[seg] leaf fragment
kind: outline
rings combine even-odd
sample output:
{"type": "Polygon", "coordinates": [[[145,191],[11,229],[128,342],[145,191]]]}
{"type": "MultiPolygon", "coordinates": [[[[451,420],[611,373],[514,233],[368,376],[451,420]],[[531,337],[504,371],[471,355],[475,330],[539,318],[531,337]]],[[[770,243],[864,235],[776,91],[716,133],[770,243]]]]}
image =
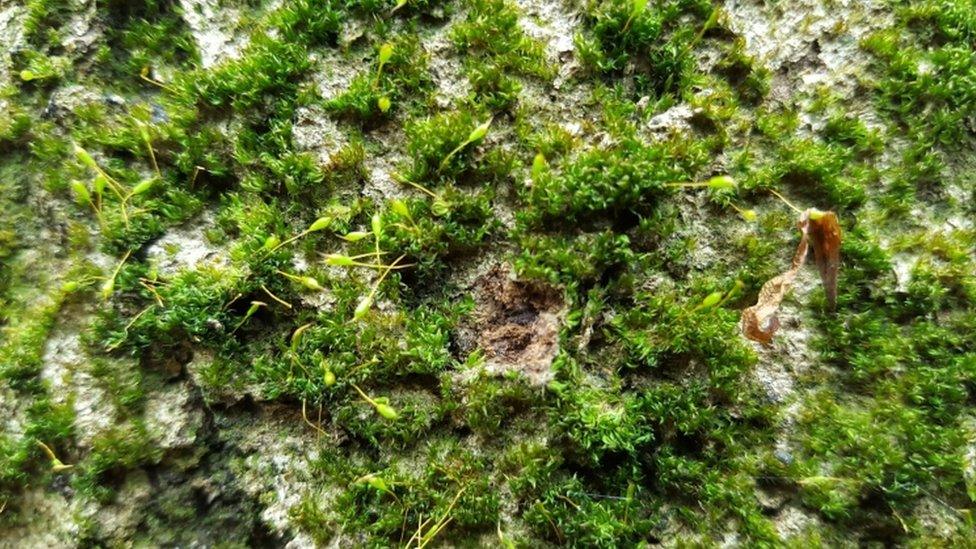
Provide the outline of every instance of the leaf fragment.
{"type": "Polygon", "coordinates": [[[780,324],[777,314],[781,302],[790,291],[799,272],[806,260],[812,244],[813,251],[827,298],[829,307],[833,310],[836,304],[837,288],[837,276],[840,260],[841,230],[835,213],[809,209],[802,213],[798,225],[801,232],[801,239],[792,260],[790,268],[765,283],[760,290],[756,304],[743,310],[740,323],[743,334],[749,339],[768,345],[772,344],[772,339],[780,324]]]}
{"type": "Polygon", "coordinates": [[[820,273],[829,308],[832,312],[836,308],[837,290],[837,279],[840,261],[841,230],[835,212],[816,212],[810,211],[809,216],[810,225],[809,231],[813,246],[814,259],[820,273]]]}

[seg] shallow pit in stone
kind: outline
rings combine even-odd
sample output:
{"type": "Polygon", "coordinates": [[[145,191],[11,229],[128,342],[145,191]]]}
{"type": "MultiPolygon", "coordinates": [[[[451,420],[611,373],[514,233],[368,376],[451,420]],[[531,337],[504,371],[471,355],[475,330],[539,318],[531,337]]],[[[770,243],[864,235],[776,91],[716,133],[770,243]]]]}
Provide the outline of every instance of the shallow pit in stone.
{"type": "Polygon", "coordinates": [[[487,372],[500,375],[514,370],[523,374],[530,383],[540,385],[547,383],[552,377],[551,365],[559,349],[559,330],[566,311],[561,291],[543,283],[516,279],[507,265],[498,264],[474,281],[473,291],[477,305],[473,319],[464,331],[462,347],[480,348],[485,354],[487,372]]]}

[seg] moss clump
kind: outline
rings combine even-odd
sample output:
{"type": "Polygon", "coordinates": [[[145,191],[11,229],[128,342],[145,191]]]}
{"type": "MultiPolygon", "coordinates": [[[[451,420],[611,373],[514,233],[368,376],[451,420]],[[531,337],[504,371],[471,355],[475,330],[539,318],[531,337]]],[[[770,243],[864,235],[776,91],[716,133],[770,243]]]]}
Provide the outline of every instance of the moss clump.
{"type": "Polygon", "coordinates": [[[416,38],[410,35],[396,37],[377,46],[373,65],[353,79],[347,91],[325,103],[326,110],[340,117],[348,118],[366,125],[374,124],[395,115],[399,109],[423,106],[433,84],[427,71],[425,57],[416,38]],[[386,47],[390,48],[389,59],[379,63],[381,53],[386,47]]]}
{"type": "Polygon", "coordinates": [[[132,420],[102,433],[93,441],[91,452],[79,466],[80,472],[73,479],[73,487],[83,494],[106,504],[115,494],[113,482],[124,476],[125,471],[140,467],[156,464],[161,460],[162,452],[151,440],[143,421],[132,420]]]}
{"type": "Polygon", "coordinates": [[[468,12],[466,19],[452,29],[452,41],[465,58],[465,69],[472,88],[474,103],[491,111],[507,110],[514,106],[522,88],[517,76],[525,76],[543,79],[551,79],[555,72],[548,64],[542,44],[526,35],[519,23],[520,12],[515,6],[503,0],[473,0],[467,4],[468,12]]]}
{"type": "Polygon", "coordinates": [[[872,35],[863,42],[864,47],[878,58],[882,75],[877,86],[877,96],[880,108],[893,117],[919,142],[915,146],[921,149],[935,145],[952,147],[966,141],[965,119],[976,104],[976,63],[971,56],[973,30],[976,26],[976,18],[963,2],[934,0],[915,2],[896,11],[899,27],[872,35]],[[909,31],[915,40],[909,38],[909,31]]]}
{"type": "Polygon", "coordinates": [[[407,138],[407,151],[412,161],[403,175],[405,179],[422,184],[443,181],[449,178],[462,181],[475,179],[479,171],[492,169],[483,162],[472,164],[470,160],[479,143],[473,143],[461,149],[449,158],[449,154],[463,144],[474,129],[484,122],[488,115],[466,111],[444,112],[429,118],[414,120],[405,127],[407,138]]]}
{"type": "Polygon", "coordinates": [[[659,145],[646,145],[636,140],[626,140],[613,148],[589,152],[567,162],[556,171],[533,184],[527,198],[531,208],[524,217],[528,223],[555,222],[573,224],[604,216],[612,217],[627,211],[640,215],[650,213],[660,200],[673,192],[669,184],[690,180],[704,159],[704,152],[697,143],[676,140],[659,145]]]}
{"type": "Polygon", "coordinates": [[[346,15],[337,3],[327,0],[299,0],[282,6],[270,16],[271,26],[280,32],[284,42],[291,43],[300,43],[312,46],[325,45],[335,45],[346,18],[346,15]]]}
{"type": "Polygon", "coordinates": [[[581,59],[597,73],[614,76],[623,74],[628,64],[640,65],[634,75],[634,83],[639,93],[650,93],[657,97],[668,94],[681,95],[689,83],[694,71],[693,50],[714,8],[708,0],[692,0],[652,4],[614,0],[587,4],[585,23],[588,31],[577,40],[581,59]]]}

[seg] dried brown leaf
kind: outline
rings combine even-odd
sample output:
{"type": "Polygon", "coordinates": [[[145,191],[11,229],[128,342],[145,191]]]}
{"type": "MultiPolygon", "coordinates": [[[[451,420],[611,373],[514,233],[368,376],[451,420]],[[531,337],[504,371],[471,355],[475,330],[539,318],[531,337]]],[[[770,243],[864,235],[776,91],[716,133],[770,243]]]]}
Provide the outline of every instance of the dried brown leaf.
{"type": "Polygon", "coordinates": [[[780,326],[777,315],[781,302],[790,291],[797,275],[804,264],[812,243],[814,255],[831,309],[835,306],[837,293],[837,276],[840,259],[841,232],[836,215],[832,212],[822,212],[811,209],[802,214],[798,223],[802,235],[789,269],[766,282],[761,288],[756,304],[743,310],[740,323],[743,334],[748,338],[766,345],[771,345],[773,336],[780,326]]]}
{"type": "Polygon", "coordinates": [[[815,261],[819,270],[830,310],[834,310],[836,306],[837,290],[837,279],[840,261],[841,230],[836,215],[832,212],[817,212],[813,214],[808,213],[810,221],[809,233],[811,238],[815,261]]]}
{"type": "Polygon", "coordinates": [[[803,265],[809,250],[808,223],[804,216],[799,225],[801,232],[801,239],[789,269],[766,282],[760,290],[756,304],[743,310],[740,323],[744,335],[748,338],[770,346],[773,336],[780,325],[777,315],[778,309],[782,301],[791,288],[796,277],[803,265]]]}

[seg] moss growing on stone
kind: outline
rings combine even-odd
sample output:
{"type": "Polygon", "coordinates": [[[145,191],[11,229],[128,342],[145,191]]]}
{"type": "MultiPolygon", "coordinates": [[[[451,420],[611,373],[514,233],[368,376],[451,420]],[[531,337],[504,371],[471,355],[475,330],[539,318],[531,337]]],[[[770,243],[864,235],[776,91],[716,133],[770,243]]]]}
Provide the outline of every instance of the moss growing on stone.
{"type": "Polygon", "coordinates": [[[0,61],[0,525],[0,544],[36,545],[38,524],[81,545],[210,544],[227,528],[248,544],[538,546],[862,544],[959,545],[972,542],[976,373],[976,294],[972,213],[973,10],[970,0],[914,0],[864,16],[859,6],[809,3],[816,16],[801,25],[780,5],[722,6],[706,1],[560,3],[495,1],[97,2],[92,7],[34,0],[4,13],[14,31],[0,43],[15,54],[0,61]],[[780,312],[781,330],[769,348],[741,337],[738,314],[787,263],[798,238],[795,207],[837,211],[844,236],[836,311],[804,271],[780,312]],[[793,28],[795,37],[773,32],[758,44],[755,24],[764,29],[793,28]]]}

